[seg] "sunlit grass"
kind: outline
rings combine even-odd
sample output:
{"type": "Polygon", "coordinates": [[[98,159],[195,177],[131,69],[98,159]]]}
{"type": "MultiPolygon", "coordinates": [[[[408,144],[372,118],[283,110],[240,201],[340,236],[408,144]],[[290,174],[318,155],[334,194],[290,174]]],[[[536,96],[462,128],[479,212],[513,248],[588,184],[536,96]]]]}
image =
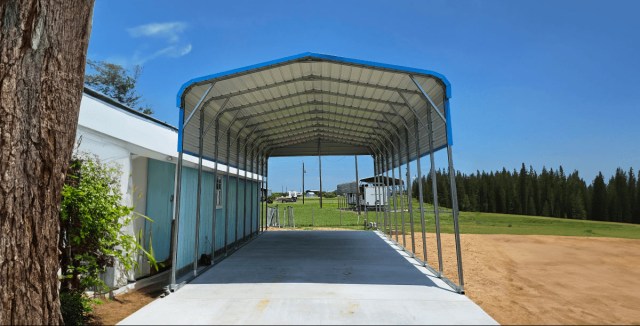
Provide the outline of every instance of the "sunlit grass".
{"type": "MultiPolygon", "coordinates": [[[[481,234],[557,235],[572,236],[610,237],[640,239],[640,225],[609,222],[603,222],[506,214],[470,212],[460,212],[460,229],[462,233],[481,234]]],[[[303,205],[301,199],[294,203],[278,204],[282,223],[284,221],[283,208],[287,206],[293,206],[296,227],[305,229],[323,227],[354,229],[360,230],[364,229],[364,219],[368,217],[370,221],[376,221],[376,212],[371,211],[367,213],[363,212],[359,219],[357,212],[345,210],[338,210],[338,198],[323,198],[323,208],[319,209],[319,198],[306,198],[303,205]]],[[[450,209],[441,209],[440,219],[441,231],[447,233],[453,233],[453,223],[450,209]]],[[[427,231],[432,233],[435,229],[435,221],[433,207],[425,204],[425,220],[427,231]]],[[[420,217],[417,200],[413,199],[414,215],[414,230],[420,231],[420,217]]],[[[408,212],[405,211],[405,227],[408,231],[410,225],[408,212]]],[[[401,228],[401,213],[397,212],[398,227],[401,228]]],[[[393,227],[395,228],[395,214],[390,212],[393,227]]],[[[381,228],[382,220],[382,213],[378,213],[378,221],[381,228]]]]}

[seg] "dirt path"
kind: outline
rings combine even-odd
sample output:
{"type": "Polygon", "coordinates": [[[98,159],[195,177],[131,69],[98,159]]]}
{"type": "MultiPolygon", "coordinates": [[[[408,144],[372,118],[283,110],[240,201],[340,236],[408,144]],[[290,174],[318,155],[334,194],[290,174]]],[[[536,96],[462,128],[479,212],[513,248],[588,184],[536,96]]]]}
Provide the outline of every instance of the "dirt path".
{"type": "Polygon", "coordinates": [[[141,308],[157,298],[159,294],[155,293],[149,294],[137,291],[131,292],[116,296],[114,300],[103,300],[103,303],[95,305],[92,313],[91,314],[89,324],[94,325],[114,325],[141,308]]]}
{"type": "MultiPolygon", "coordinates": [[[[462,239],[465,288],[467,295],[477,303],[501,324],[640,324],[640,240],[551,236],[489,235],[463,234],[462,239]]],[[[453,236],[449,234],[443,234],[442,242],[445,275],[457,281],[453,236]]],[[[437,268],[436,244],[434,235],[430,234],[427,243],[429,264],[437,268]]],[[[416,251],[422,259],[422,245],[421,234],[416,233],[416,251]]],[[[407,234],[407,241],[410,249],[411,243],[407,234]]]]}

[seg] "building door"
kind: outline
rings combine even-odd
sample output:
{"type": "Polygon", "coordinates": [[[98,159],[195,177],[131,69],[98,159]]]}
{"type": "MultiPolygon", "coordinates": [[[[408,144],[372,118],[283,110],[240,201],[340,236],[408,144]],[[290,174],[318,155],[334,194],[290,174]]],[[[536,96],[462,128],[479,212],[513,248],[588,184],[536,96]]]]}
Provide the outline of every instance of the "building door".
{"type": "Polygon", "coordinates": [[[145,235],[145,249],[149,250],[153,248],[155,259],[159,262],[167,260],[170,256],[171,230],[173,211],[175,176],[175,165],[171,163],[159,161],[160,160],[148,159],[148,167],[146,215],[152,219],[152,221],[147,221],[147,225],[145,235]]]}

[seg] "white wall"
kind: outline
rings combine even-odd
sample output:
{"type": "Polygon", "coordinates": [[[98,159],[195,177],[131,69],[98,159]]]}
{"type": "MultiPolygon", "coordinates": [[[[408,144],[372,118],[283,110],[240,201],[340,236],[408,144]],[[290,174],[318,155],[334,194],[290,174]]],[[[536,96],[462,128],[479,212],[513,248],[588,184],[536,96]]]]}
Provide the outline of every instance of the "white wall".
{"type": "MultiPolygon", "coordinates": [[[[167,127],[157,124],[85,94],[83,94],[79,118],[79,126],[120,141],[123,147],[128,148],[131,153],[164,161],[171,159],[174,163],[177,159],[177,132],[167,127]]],[[[198,159],[190,155],[184,155],[185,166],[197,167],[198,159]]],[[[213,170],[215,163],[208,161],[203,161],[204,170],[213,170]]],[[[244,171],[229,167],[229,174],[234,175],[240,172],[240,176],[244,176],[244,171]]],[[[226,171],[226,165],[219,163],[218,168],[219,173],[226,171]]],[[[261,180],[257,174],[248,173],[249,178],[261,180]]]]}

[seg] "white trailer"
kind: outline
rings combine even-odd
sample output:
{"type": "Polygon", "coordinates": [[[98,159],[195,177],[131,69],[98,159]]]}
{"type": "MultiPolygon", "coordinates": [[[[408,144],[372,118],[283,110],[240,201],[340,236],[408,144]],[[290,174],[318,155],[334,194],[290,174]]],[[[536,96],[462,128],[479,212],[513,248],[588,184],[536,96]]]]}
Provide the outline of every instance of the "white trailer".
{"type": "Polygon", "coordinates": [[[387,189],[387,187],[381,186],[377,186],[369,184],[365,184],[360,187],[361,197],[361,205],[368,207],[375,207],[377,203],[377,205],[382,205],[382,206],[386,204],[385,199],[384,193],[387,189]]]}

